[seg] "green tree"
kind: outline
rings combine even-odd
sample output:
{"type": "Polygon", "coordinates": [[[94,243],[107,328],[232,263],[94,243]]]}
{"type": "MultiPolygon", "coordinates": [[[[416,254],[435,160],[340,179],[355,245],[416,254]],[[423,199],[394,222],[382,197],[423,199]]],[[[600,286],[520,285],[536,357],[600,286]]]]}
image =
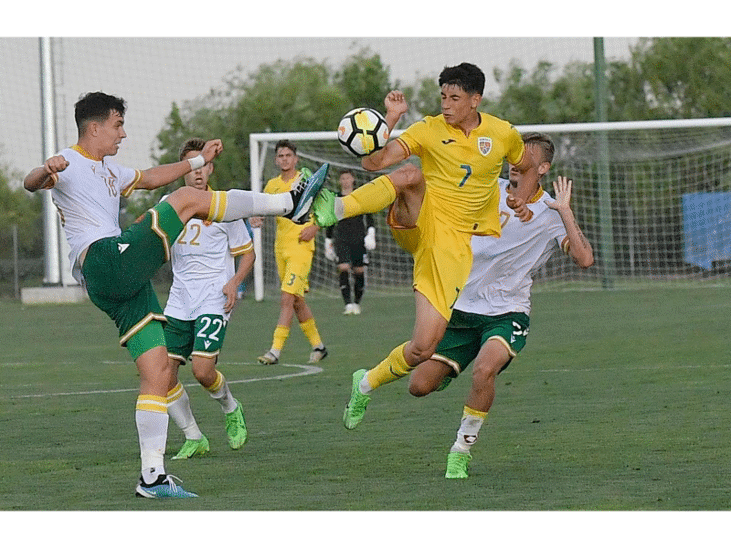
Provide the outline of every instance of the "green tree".
{"type": "Polygon", "coordinates": [[[391,89],[390,69],[383,64],[379,55],[371,52],[367,47],[347,59],[340,70],[335,74],[334,83],[342,90],[350,108],[365,107],[374,108],[380,112],[384,110],[384,98],[391,89]]]}
{"type": "Polygon", "coordinates": [[[10,260],[13,256],[12,233],[12,225],[18,225],[18,246],[20,256],[38,257],[43,255],[42,201],[40,194],[32,195],[22,188],[11,189],[7,167],[0,167],[0,258],[10,260]]]}
{"type": "Polygon", "coordinates": [[[659,118],[692,118],[728,116],[731,112],[731,38],[709,37],[642,39],[632,50],[631,69],[639,76],[636,83],[645,93],[645,102],[659,118]]]}
{"type": "MultiPolygon", "coordinates": [[[[209,94],[181,106],[173,104],[163,127],[157,137],[157,151],[152,154],[159,163],[177,161],[179,147],[186,138],[197,136],[205,139],[217,137],[224,141],[224,151],[218,160],[210,183],[217,189],[238,188],[250,188],[249,159],[249,137],[250,133],[317,131],[333,130],[344,113],[357,106],[371,106],[383,110],[383,99],[390,88],[388,68],[384,66],[379,55],[363,49],[347,59],[339,70],[335,71],[325,63],[306,58],[261,65],[252,74],[245,74],[240,66],[232,72],[219,88],[212,89],[209,94]]],[[[175,187],[171,186],[143,197],[138,195],[126,205],[130,217],[135,217],[175,187]]]]}

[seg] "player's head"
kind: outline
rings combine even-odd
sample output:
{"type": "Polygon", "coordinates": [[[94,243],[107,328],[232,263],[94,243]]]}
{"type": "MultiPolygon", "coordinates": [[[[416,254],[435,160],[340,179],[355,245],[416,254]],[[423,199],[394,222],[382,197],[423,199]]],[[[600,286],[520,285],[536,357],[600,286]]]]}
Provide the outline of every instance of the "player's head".
{"type": "Polygon", "coordinates": [[[341,189],[341,194],[346,195],[350,193],[354,190],[355,180],[354,173],[349,169],[345,169],[340,172],[339,178],[339,182],[341,189]]]}
{"type": "Polygon", "coordinates": [[[464,62],[456,66],[450,67],[445,67],[440,74],[438,82],[441,89],[446,85],[458,87],[468,94],[477,94],[481,96],[484,92],[485,76],[482,70],[474,64],[464,62]]]}
{"type": "Polygon", "coordinates": [[[531,165],[525,172],[521,173],[514,166],[510,165],[509,177],[512,188],[516,188],[520,181],[528,180],[535,185],[535,190],[537,191],[542,179],[550,169],[553,159],[555,151],[554,145],[550,137],[546,134],[535,132],[526,132],[522,137],[525,147],[525,157],[531,161],[531,165]]]}
{"type": "Polygon", "coordinates": [[[289,140],[283,139],[277,142],[275,146],[275,163],[283,172],[292,171],[295,169],[298,160],[297,153],[297,148],[295,144],[289,140]]]}
{"type": "Polygon", "coordinates": [[[470,63],[462,63],[453,67],[445,67],[439,77],[439,85],[441,89],[441,106],[442,114],[446,122],[453,126],[459,126],[466,121],[473,120],[476,115],[476,111],[482,100],[482,95],[486,78],[480,68],[470,63]]]}
{"type": "MultiPolygon", "coordinates": [[[[210,162],[200,168],[193,170],[184,176],[184,181],[186,186],[190,186],[204,191],[208,185],[208,181],[213,171],[213,163],[210,162]]],[[[184,142],[180,149],[179,156],[180,161],[190,159],[198,155],[204,148],[206,141],[200,138],[190,138],[184,142]]]]}
{"type": "Polygon", "coordinates": [[[104,156],[117,154],[120,142],[127,136],[123,128],[126,105],[123,99],[100,92],[90,92],[80,98],[75,105],[75,118],[79,139],[93,140],[97,152],[101,152],[104,156]]]}

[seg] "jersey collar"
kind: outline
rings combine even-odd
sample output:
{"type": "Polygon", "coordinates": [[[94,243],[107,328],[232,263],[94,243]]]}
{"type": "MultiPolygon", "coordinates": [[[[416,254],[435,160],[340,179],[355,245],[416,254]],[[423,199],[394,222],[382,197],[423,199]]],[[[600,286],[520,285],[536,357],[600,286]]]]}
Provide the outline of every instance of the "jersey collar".
{"type": "Polygon", "coordinates": [[[538,190],[528,202],[529,204],[536,203],[542,196],[544,192],[543,188],[539,185],[538,190]]]}
{"type": "Polygon", "coordinates": [[[71,146],[71,149],[74,150],[86,158],[95,161],[102,161],[102,158],[97,158],[88,152],[83,148],[77,144],[71,146]]]}

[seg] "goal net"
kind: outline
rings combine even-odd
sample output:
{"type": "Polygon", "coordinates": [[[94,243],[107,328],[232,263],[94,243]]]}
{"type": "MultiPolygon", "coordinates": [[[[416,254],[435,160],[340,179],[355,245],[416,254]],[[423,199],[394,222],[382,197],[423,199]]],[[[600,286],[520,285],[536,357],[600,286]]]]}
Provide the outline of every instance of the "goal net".
{"type": "MultiPolygon", "coordinates": [[[[557,252],[535,277],[535,290],[638,288],[650,284],[683,285],[724,281],[731,264],[731,119],[708,119],[518,126],[520,132],[537,131],[549,134],[557,147],[551,171],[543,178],[544,189],[553,194],[551,182],[560,174],[573,179],[572,209],[580,226],[594,249],[595,265],[585,271],[575,266],[568,256],[557,252]]],[[[341,150],[335,131],[306,133],[266,133],[250,135],[252,190],[259,190],[279,172],[274,164],[274,146],[279,139],[289,139],[296,143],[301,164],[314,170],[325,161],[332,165],[326,186],[337,193],[337,176],[345,167],[356,173],[356,188],[378,175],[362,169],[358,160],[341,150]]],[[[386,210],[375,215],[377,247],[368,254],[367,291],[374,294],[410,293],[413,259],[394,242],[385,220],[386,210]]],[[[279,283],[273,252],[275,221],[269,217],[262,228],[254,231],[257,258],[254,277],[255,297],[260,301],[266,293],[279,293],[279,283]]],[[[311,291],[339,295],[336,266],[324,257],[324,231],[318,232],[310,279],[311,291]]]]}

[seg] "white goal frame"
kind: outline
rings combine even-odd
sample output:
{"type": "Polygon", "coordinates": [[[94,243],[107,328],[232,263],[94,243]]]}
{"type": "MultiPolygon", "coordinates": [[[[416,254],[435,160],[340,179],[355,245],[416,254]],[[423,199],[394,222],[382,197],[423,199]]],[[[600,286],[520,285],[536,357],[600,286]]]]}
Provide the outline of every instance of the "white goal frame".
{"type": "MultiPolygon", "coordinates": [[[[537,131],[550,134],[560,133],[591,132],[599,134],[606,132],[673,129],[715,127],[724,127],[731,126],[731,118],[721,118],[639,121],[571,123],[563,124],[548,124],[516,125],[517,129],[522,133],[537,131]]],[[[260,193],[263,187],[263,172],[266,160],[267,147],[263,145],[287,138],[295,142],[308,141],[337,141],[337,131],[313,132],[253,133],[249,135],[250,157],[251,189],[260,193]]],[[[264,299],[264,284],[263,261],[258,259],[254,265],[254,295],[257,302],[264,299]]],[[[254,228],[254,246],[257,257],[262,257],[262,238],[260,228],[254,228]]],[[[322,163],[329,162],[333,167],[337,167],[330,158],[322,158],[322,163]]],[[[391,137],[397,137],[404,130],[394,130],[391,137]]]]}

